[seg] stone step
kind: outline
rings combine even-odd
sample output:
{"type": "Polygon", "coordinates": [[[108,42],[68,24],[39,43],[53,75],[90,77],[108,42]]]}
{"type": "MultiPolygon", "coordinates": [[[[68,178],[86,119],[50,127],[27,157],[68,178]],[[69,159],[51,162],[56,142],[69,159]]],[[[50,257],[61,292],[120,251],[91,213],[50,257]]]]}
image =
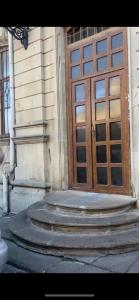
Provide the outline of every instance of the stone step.
{"type": "Polygon", "coordinates": [[[136,207],[136,199],[133,198],[128,196],[114,195],[110,195],[104,194],[106,195],[98,194],[87,193],[81,192],[83,193],[77,192],[80,194],[72,193],[68,193],[68,196],[66,196],[66,192],[58,192],[54,193],[49,193],[51,194],[46,197],[46,202],[45,200],[43,205],[43,203],[38,204],[38,208],[46,208],[52,211],[68,214],[67,213],[86,215],[95,215],[97,216],[105,214],[113,214],[122,213],[136,207]]]}
{"type": "Polygon", "coordinates": [[[66,215],[62,215],[58,213],[51,212],[45,209],[31,209],[27,211],[28,218],[29,217],[30,218],[33,224],[41,228],[47,229],[48,230],[61,232],[72,233],[80,232],[81,233],[95,234],[97,233],[102,234],[105,232],[109,232],[117,230],[121,230],[135,227],[135,226],[139,225],[139,210],[136,209],[136,210],[117,215],[113,216],[106,215],[99,217],[92,216],[66,215]]]}
{"type": "Polygon", "coordinates": [[[16,216],[12,218],[11,222],[9,224],[9,228],[13,235],[13,240],[19,245],[26,248],[40,253],[58,255],[88,255],[114,253],[120,253],[132,251],[139,249],[139,225],[135,228],[124,231],[116,232],[108,234],[108,233],[101,235],[92,235],[76,233],[72,234],[61,233],[40,228],[32,224],[29,218],[26,214],[26,211],[20,213],[16,216]]]}

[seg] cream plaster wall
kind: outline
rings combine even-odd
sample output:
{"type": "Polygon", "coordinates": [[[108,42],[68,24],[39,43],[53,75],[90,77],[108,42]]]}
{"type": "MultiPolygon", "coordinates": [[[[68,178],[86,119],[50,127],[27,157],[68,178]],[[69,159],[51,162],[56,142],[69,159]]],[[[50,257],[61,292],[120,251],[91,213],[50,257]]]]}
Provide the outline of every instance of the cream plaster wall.
{"type": "MultiPolygon", "coordinates": [[[[29,33],[29,45],[27,50],[24,49],[20,42],[14,39],[14,63],[15,85],[15,101],[16,119],[15,130],[16,136],[15,141],[16,149],[17,165],[15,169],[15,182],[19,180],[24,182],[30,181],[48,183],[53,190],[65,189],[68,188],[67,152],[66,143],[67,136],[66,125],[66,103],[65,80],[65,63],[64,40],[64,29],[52,27],[35,27],[29,33]],[[46,138],[48,135],[48,141],[46,138]]],[[[11,194],[11,204],[12,210],[16,212],[22,209],[30,204],[26,197],[29,197],[28,188],[24,187],[20,188],[15,185],[11,194]],[[22,205],[19,204],[21,200],[22,205]]],[[[35,197],[35,201],[41,200],[45,193],[42,193],[41,196],[35,197]]]]}
{"type": "Polygon", "coordinates": [[[129,101],[130,123],[130,134],[131,154],[131,177],[132,190],[134,194],[135,197],[139,198],[139,27],[129,27],[128,30],[128,54],[129,64],[128,62],[129,68],[129,101]]]}

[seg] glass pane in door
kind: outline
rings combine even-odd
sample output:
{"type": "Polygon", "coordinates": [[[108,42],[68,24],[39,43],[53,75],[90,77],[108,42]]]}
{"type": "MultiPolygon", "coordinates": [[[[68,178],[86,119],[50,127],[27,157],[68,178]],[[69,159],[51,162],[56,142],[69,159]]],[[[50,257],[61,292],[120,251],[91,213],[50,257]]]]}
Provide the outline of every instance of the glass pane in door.
{"type": "Polygon", "coordinates": [[[97,122],[99,120],[105,120],[106,116],[106,103],[104,102],[100,102],[102,103],[97,103],[96,106],[96,118],[97,122]]]}
{"type": "Polygon", "coordinates": [[[84,75],[89,75],[93,73],[93,62],[91,61],[92,62],[88,62],[84,63],[83,67],[84,75]]]}
{"type": "Polygon", "coordinates": [[[80,50],[78,49],[71,52],[71,63],[75,63],[79,61],[80,59],[80,50]]]}
{"type": "Polygon", "coordinates": [[[120,140],[121,138],[121,122],[114,122],[110,123],[110,140],[120,140]]]}
{"type": "Polygon", "coordinates": [[[112,65],[113,67],[117,67],[123,64],[123,52],[118,52],[113,54],[112,55],[112,65]]]}
{"type": "Polygon", "coordinates": [[[93,53],[93,45],[91,44],[86,46],[83,48],[83,57],[86,59],[92,57],[93,53]]]}
{"type": "Polygon", "coordinates": [[[105,40],[102,40],[96,43],[96,50],[97,54],[99,54],[107,51],[107,39],[103,39],[105,40]]]}
{"type": "Polygon", "coordinates": [[[100,99],[99,98],[105,97],[105,80],[100,80],[95,83],[95,87],[96,99],[100,99]]]}
{"type": "Polygon", "coordinates": [[[85,142],[85,126],[81,126],[83,127],[77,127],[76,130],[76,142],[78,143],[85,142]]]}
{"type": "Polygon", "coordinates": [[[97,124],[96,127],[96,141],[105,141],[106,139],[106,124],[97,124]]]}
{"type": "Polygon", "coordinates": [[[115,77],[111,77],[109,80],[109,95],[112,96],[119,95],[120,93],[120,76],[113,76],[115,77]]]}
{"type": "Polygon", "coordinates": [[[113,163],[119,163],[123,160],[122,159],[121,144],[116,144],[118,145],[111,145],[110,147],[111,161],[113,163]]]}
{"type": "Polygon", "coordinates": [[[98,59],[97,60],[97,70],[99,71],[103,71],[107,69],[108,65],[108,61],[107,57],[103,57],[98,59]]]}
{"type": "Polygon", "coordinates": [[[106,163],[107,161],[106,146],[107,145],[99,145],[101,146],[97,146],[96,149],[96,157],[97,163],[106,163]]]}
{"type": "Polygon", "coordinates": [[[112,100],[109,102],[110,106],[110,118],[117,118],[121,116],[121,100],[119,99],[115,99],[117,100],[112,100]]]}
{"type": "Polygon", "coordinates": [[[120,167],[112,167],[111,170],[111,179],[112,185],[121,186],[122,186],[123,182],[122,177],[122,168],[120,167]]]}
{"type": "Polygon", "coordinates": [[[123,33],[119,33],[119,34],[112,36],[112,49],[118,48],[123,46],[123,33]]]}
{"type": "Polygon", "coordinates": [[[76,85],[75,88],[75,101],[77,102],[85,100],[85,84],[79,84],[81,85],[76,85]]]}
{"type": "Polygon", "coordinates": [[[107,168],[105,167],[98,167],[97,170],[97,182],[98,184],[107,185],[107,168]]]}
{"type": "Polygon", "coordinates": [[[87,181],[87,175],[86,168],[84,167],[77,167],[77,182],[80,183],[86,183],[87,181]]]}
{"type": "Polygon", "coordinates": [[[86,147],[84,146],[80,146],[76,148],[77,162],[86,162],[86,147]]]}
{"type": "Polygon", "coordinates": [[[85,105],[81,105],[83,106],[77,106],[76,109],[76,123],[86,122],[85,121],[85,105]]]}

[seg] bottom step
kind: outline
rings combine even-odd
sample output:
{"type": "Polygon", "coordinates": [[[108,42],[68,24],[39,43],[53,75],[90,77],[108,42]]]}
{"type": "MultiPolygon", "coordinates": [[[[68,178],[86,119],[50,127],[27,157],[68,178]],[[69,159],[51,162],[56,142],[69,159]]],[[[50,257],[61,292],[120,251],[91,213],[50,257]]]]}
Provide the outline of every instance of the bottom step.
{"type": "Polygon", "coordinates": [[[9,225],[9,228],[13,235],[13,240],[18,244],[25,248],[41,253],[45,254],[62,255],[87,255],[110,254],[127,252],[137,250],[139,250],[139,227],[132,229],[109,234],[99,235],[76,234],[72,234],[60,233],[43,229],[33,225],[29,219],[26,215],[27,211],[25,211],[20,213],[12,219],[9,225]]]}

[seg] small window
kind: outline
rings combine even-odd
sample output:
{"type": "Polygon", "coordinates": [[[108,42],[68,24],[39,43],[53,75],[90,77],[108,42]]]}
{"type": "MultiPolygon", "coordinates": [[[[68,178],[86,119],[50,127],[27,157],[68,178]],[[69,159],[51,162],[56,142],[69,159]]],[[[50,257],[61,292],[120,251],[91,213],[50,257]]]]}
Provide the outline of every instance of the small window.
{"type": "Polygon", "coordinates": [[[4,50],[0,52],[0,81],[1,99],[1,108],[2,106],[1,115],[1,122],[2,120],[1,129],[1,134],[9,134],[10,128],[10,93],[9,74],[9,65],[8,54],[8,50],[6,49],[2,49],[4,50]]]}

